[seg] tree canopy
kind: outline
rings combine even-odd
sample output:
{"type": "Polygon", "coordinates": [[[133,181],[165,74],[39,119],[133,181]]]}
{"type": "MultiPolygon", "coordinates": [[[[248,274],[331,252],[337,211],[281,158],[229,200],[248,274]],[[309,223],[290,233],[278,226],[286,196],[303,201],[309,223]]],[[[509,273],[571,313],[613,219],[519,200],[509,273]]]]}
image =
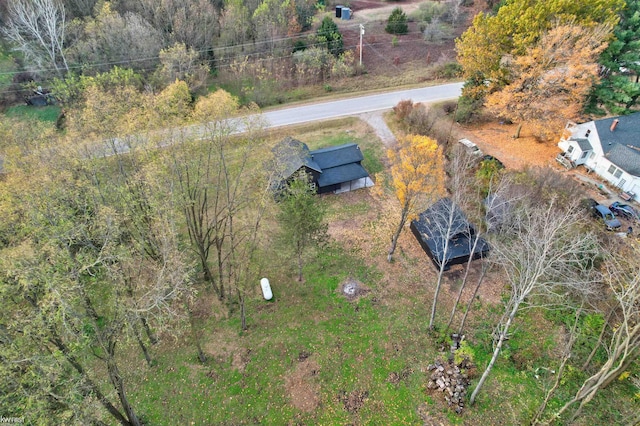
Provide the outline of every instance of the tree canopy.
{"type": "Polygon", "coordinates": [[[387,21],[387,26],[385,27],[385,31],[391,34],[406,34],[408,31],[407,16],[400,7],[396,7],[392,12],[387,21]]]}
{"type": "Polygon", "coordinates": [[[420,208],[424,208],[443,193],[444,183],[444,175],[442,170],[443,160],[442,150],[434,139],[426,136],[414,135],[408,135],[399,139],[397,150],[389,150],[387,154],[391,163],[391,172],[395,194],[399,203],[399,221],[391,240],[391,246],[388,253],[388,260],[391,261],[400,234],[406,222],[410,217],[419,213],[420,208]]]}
{"type": "Polygon", "coordinates": [[[568,120],[579,118],[588,94],[598,77],[598,68],[597,59],[606,46],[604,42],[609,33],[609,28],[605,26],[585,27],[577,25],[562,25],[553,28],[542,35],[539,41],[524,54],[502,63],[512,81],[500,90],[488,95],[486,104],[488,108],[499,116],[517,122],[526,122],[534,127],[537,137],[547,139],[568,120]]]}
{"type": "Polygon", "coordinates": [[[506,56],[520,56],[526,53],[528,49],[538,43],[543,34],[555,26],[570,24],[588,27],[598,24],[616,25],[618,18],[618,13],[625,5],[624,0],[586,0],[578,2],[571,0],[510,0],[500,7],[495,15],[480,13],[475,17],[472,26],[455,42],[459,61],[463,67],[464,75],[467,79],[473,79],[479,83],[464,90],[466,95],[472,95],[476,92],[480,92],[480,96],[502,88],[512,81],[501,60],[506,56]]]}
{"type": "Polygon", "coordinates": [[[287,186],[278,205],[279,209],[277,217],[280,227],[280,237],[285,244],[289,245],[297,260],[298,266],[298,281],[302,281],[303,257],[306,250],[312,246],[324,243],[328,238],[327,230],[328,226],[325,220],[326,208],[318,199],[309,175],[301,171],[297,173],[287,186]]]}
{"type": "Polygon", "coordinates": [[[600,83],[596,85],[590,95],[587,107],[587,112],[600,114],[604,113],[619,114],[629,113],[635,106],[640,95],[640,0],[626,0],[626,6],[620,14],[620,20],[614,31],[614,39],[610,42],[608,47],[602,54],[599,61],[601,78],[600,83]]]}

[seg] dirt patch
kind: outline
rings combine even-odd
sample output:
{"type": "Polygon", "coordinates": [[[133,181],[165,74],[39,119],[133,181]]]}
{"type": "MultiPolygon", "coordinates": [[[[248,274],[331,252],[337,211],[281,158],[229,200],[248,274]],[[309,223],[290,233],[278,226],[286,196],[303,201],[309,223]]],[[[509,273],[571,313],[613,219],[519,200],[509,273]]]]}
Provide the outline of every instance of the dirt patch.
{"type": "Polygon", "coordinates": [[[356,413],[363,407],[365,402],[369,396],[369,392],[365,390],[358,390],[348,393],[344,390],[339,394],[338,399],[343,403],[345,410],[352,414],[356,413]]]}
{"type": "Polygon", "coordinates": [[[221,331],[217,331],[215,341],[207,341],[202,350],[208,355],[212,357],[221,363],[231,361],[231,366],[240,372],[243,372],[250,361],[252,351],[248,348],[242,348],[238,338],[231,333],[222,333],[221,331]]]}
{"type": "Polygon", "coordinates": [[[388,382],[393,384],[396,385],[403,381],[405,381],[413,372],[410,368],[406,367],[404,369],[399,372],[392,372],[388,375],[387,380],[388,382]]]}
{"type": "Polygon", "coordinates": [[[352,278],[348,278],[338,287],[338,291],[349,300],[352,301],[370,292],[370,289],[365,286],[360,282],[352,278]]]}
{"type": "Polygon", "coordinates": [[[294,370],[289,376],[285,378],[285,387],[293,406],[304,412],[311,412],[318,408],[320,404],[320,386],[312,379],[319,373],[319,367],[316,361],[311,358],[311,354],[304,352],[300,352],[298,359],[299,361],[294,370]]]}
{"type": "Polygon", "coordinates": [[[556,155],[560,152],[556,142],[539,142],[528,129],[524,126],[518,139],[511,137],[515,134],[518,124],[505,124],[498,121],[492,121],[472,126],[458,126],[460,137],[466,137],[476,143],[484,153],[492,155],[502,161],[508,169],[522,169],[526,167],[543,167],[548,166],[560,171],[564,169],[559,166],[555,160],[556,155]]]}
{"type": "Polygon", "coordinates": [[[386,1],[380,0],[354,0],[348,3],[352,11],[352,19],[348,21],[335,19],[343,36],[345,49],[353,50],[357,58],[359,54],[360,31],[359,24],[363,24],[365,28],[365,34],[363,38],[363,64],[368,73],[386,75],[391,73],[396,74],[418,65],[424,67],[439,62],[453,61],[456,57],[455,48],[455,41],[469,25],[473,17],[485,5],[478,4],[468,8],[464,8],[465,18],[459,22],[451,36],[440,42],[425,42],[420,26],[425,24],[417,22],[408,22],[409,32],[404,35],[393,35],[385,32],[388,18],[394,8],[399,7],[408,15],[417,10],[423,0],[411,0],[390,4],[386,1]]]}

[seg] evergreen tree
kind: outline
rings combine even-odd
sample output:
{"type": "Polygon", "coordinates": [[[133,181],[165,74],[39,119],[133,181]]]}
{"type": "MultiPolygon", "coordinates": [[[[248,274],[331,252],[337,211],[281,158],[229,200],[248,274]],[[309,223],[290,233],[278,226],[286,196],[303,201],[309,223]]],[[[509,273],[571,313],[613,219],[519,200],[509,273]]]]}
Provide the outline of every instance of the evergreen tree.
{"type": "Polygon", "coordinates": [[[331,17],[327,16],[326,15],[317,31],[317,37],[319,44],[326,44],[327,49],[336,57],[343,53],[343,38],[338,28],[337,24],[333,21],[331,17]]]}
{"type": "Polygon", "coordinates": [[[640,94],[640,0],[626,0],[626,7],[621,13],[620,21],[613,31],[615,37],[600,57],[600,61],[602,78],[599,84],[593,88],[587,107],[587,112],[599,114],[609,113],[618,115],[629,113],[636,103],[640,94]]]}
{"type": "Polygon", "coordinates": [[[408,30],[407,19],[407,15],[403,12],[401,8],[397,7],[392,12],[388,19],[387,25],[385,29],[386,32],[392,34],[407,34],[408,30]]]}

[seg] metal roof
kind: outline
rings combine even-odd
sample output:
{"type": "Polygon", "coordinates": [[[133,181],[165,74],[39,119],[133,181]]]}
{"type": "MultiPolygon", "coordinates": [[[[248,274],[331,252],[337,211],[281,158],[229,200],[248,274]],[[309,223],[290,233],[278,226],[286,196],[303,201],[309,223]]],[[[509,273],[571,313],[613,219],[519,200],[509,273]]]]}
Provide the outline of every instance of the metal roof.
{"type": "Polygon", "coordinates": [[[357,144],[353,143],[349,143],[343,145],[324,148],[312,151],[310,153],[313,160],[324,172],[324,169],[362,161],[364,157],[363,157],[362,153],[357,144]]]}

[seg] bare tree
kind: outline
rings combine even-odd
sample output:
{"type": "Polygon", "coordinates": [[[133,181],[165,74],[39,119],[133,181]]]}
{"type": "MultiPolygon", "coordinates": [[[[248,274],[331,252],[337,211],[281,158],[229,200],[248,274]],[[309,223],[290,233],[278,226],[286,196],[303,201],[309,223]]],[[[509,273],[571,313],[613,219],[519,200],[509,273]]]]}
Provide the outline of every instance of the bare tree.
{"type": "Polygon", "coordinates": [[[162,32],[153,26],[140,15],[132,12],[127,12],[122,15],[112,8],[111,2],[104,2],[95,19],[87,19],[77,39],[68,51],[69,58],[78,62],[91,62],[93,67],[105,71],[109,70],[114,64],[125,64],[126,67],[138,70],[153,69],[158,63],[157,57],[159,52],[165,45],[162,32]]]}
{"type": "Polygon", "coordinates": [[[435,318],[439,293],[441,287],[444,271],[448,270],[452,259],[456,249],[464,248],[468,245],[467,240],[471,238],[468,234],[469,228],[466,218],[457,204],[452,199],[444,198],[438,201],[431,206],[420,215],[421,219],[428,221],[427,236],[433,243],[432,250],[433,260],[438,268],[438,276],[431,311],[429,323],[429,328],[433,329],[435,318]]]}
{"type": "Polygon", "coordinates": [[[8,13],[7,25],[3,31],[9,41],[16,44],[16,49],[22,52],[28,60],[39,69],[50,67],[58,73],[69,70],[64,52],[65,24],[65,12],[64,5],[58,0],[15,0],[8,3],[8,13]]]}
{"type": "MultiPolygon", "coordinates": [[[[451,158],[447,166],[449,180],[448,178],[447,187],[449,188],[450,196],[454,203],[469,210],[473,208],[473,203],[470,201],[478,196],[473,191],[474,183],[474,173],[477,162],[477,158],[469,154],[460,144],[456,144],[451,151],[451,158]]],[[[468,221],[464,232],[468,237],[469,251],[472,255],[478,248],[478,244],[482,241],[480,229],[475,227],[468,221]]],[[[455,302],[450,315],[446,328],[448,330],[451,324],[461,297],[465,288],[470,269],[471,263],[475,257],[471,255],[466,264],[465,273],[455,302]]],[[[438,291],[443,271],[440,267],[437,290],[438,291]]]]}
{"type": "Polygon", "coordinates": [[[249,160],[252,148],[261,135],[262,123],[259,116],[249,115],[247,119],[231,118],[242,113],[238,106],[238,100],[226,92],[220,90],[201,99],[195,107],[194,118],[203,124],[203,131],[197,135],[181,132],[176,135],[174,144],[168,148],[171,165],[170,173],[174,182],[173,189],[179,200],[192,248],[196,253],[203,272],[203,279],[210,283],[220,299],[225,298],[227,290],[233,291],[227,287],[231,273],[229,269],[232,253],[242,240],[237,221],[250,202],[249,160]],[[209,264],[211,256],[215,256],[215,270],[209,264]],[[233,136],[241,127],[244,131],[243,136],[233,136]]]}
{"type": "Polygon", "coordinates": [[[577,410],[572,414],[571,422],[578,416],[585,405],[590,402],[599,391],[609,385],[615,380],[636,361],[640,352],[640,275],[638,275],[638,249],[633,249],[634,253],[629,256],[626,265],[621,261],[612,258],[608,259],[607,268],[603,278],[608,285],[612,297],[616,303],[616,315],[614,323],[608,322],[611,329],[611,337],[605,347],[607,352],[607,358],[598,371],[586,380],[573,398],[569,401],[557,412],[556,416],[559,417],[575,404],[579,403],[577,410]]]}
{"type": "MultiPolygon", "coordinates": [[[[495,175],[490,178],[488,194],[481,203],[468,207],[472,212],[474,207],[477,212],[475,216],[479,225],[470,242],[470,253],[475,253],[481,240],[483,233],[479,231],[483,228],[487,232],[507,232],[510,208],[523,198],[523,194],[514,192],[512,178],[508,175],[497,176],[495,175]]],[[[458,328],[458,334],[462,334],[468,313],[486,274],[491,267],[492,263],[487,263],[485,258],[482,265],[481,272],[460,324],[458,328]]],[[[471,256],[466,265],[464,276],[451,312],[447,328],[451,326],[456,311],[468,280],[472,260],[471,256]]]]}
{"type": "Polygon", "coordinates": [[[576,230],[576,224],[580,222],[580,212],[577,205],[559,206],[552,200],[547,203],[539,203],[533,206],[523,202],[515,213],[514,220],[513,236],[493,240],[492,248],[499,264],[503,267],[509,283],[511,292],[503,317],[497,329],[497,340],[492,357],[470,398],[470,403],[473,404],[498,357],[516,316],[523,304],[537,300],[549,300],[555,296],[560,298],[568,291],[589,292],[591,281],[587,273],[592,266],[593,259],[598,252],[597,240],[593,234],[576,230]]]}

